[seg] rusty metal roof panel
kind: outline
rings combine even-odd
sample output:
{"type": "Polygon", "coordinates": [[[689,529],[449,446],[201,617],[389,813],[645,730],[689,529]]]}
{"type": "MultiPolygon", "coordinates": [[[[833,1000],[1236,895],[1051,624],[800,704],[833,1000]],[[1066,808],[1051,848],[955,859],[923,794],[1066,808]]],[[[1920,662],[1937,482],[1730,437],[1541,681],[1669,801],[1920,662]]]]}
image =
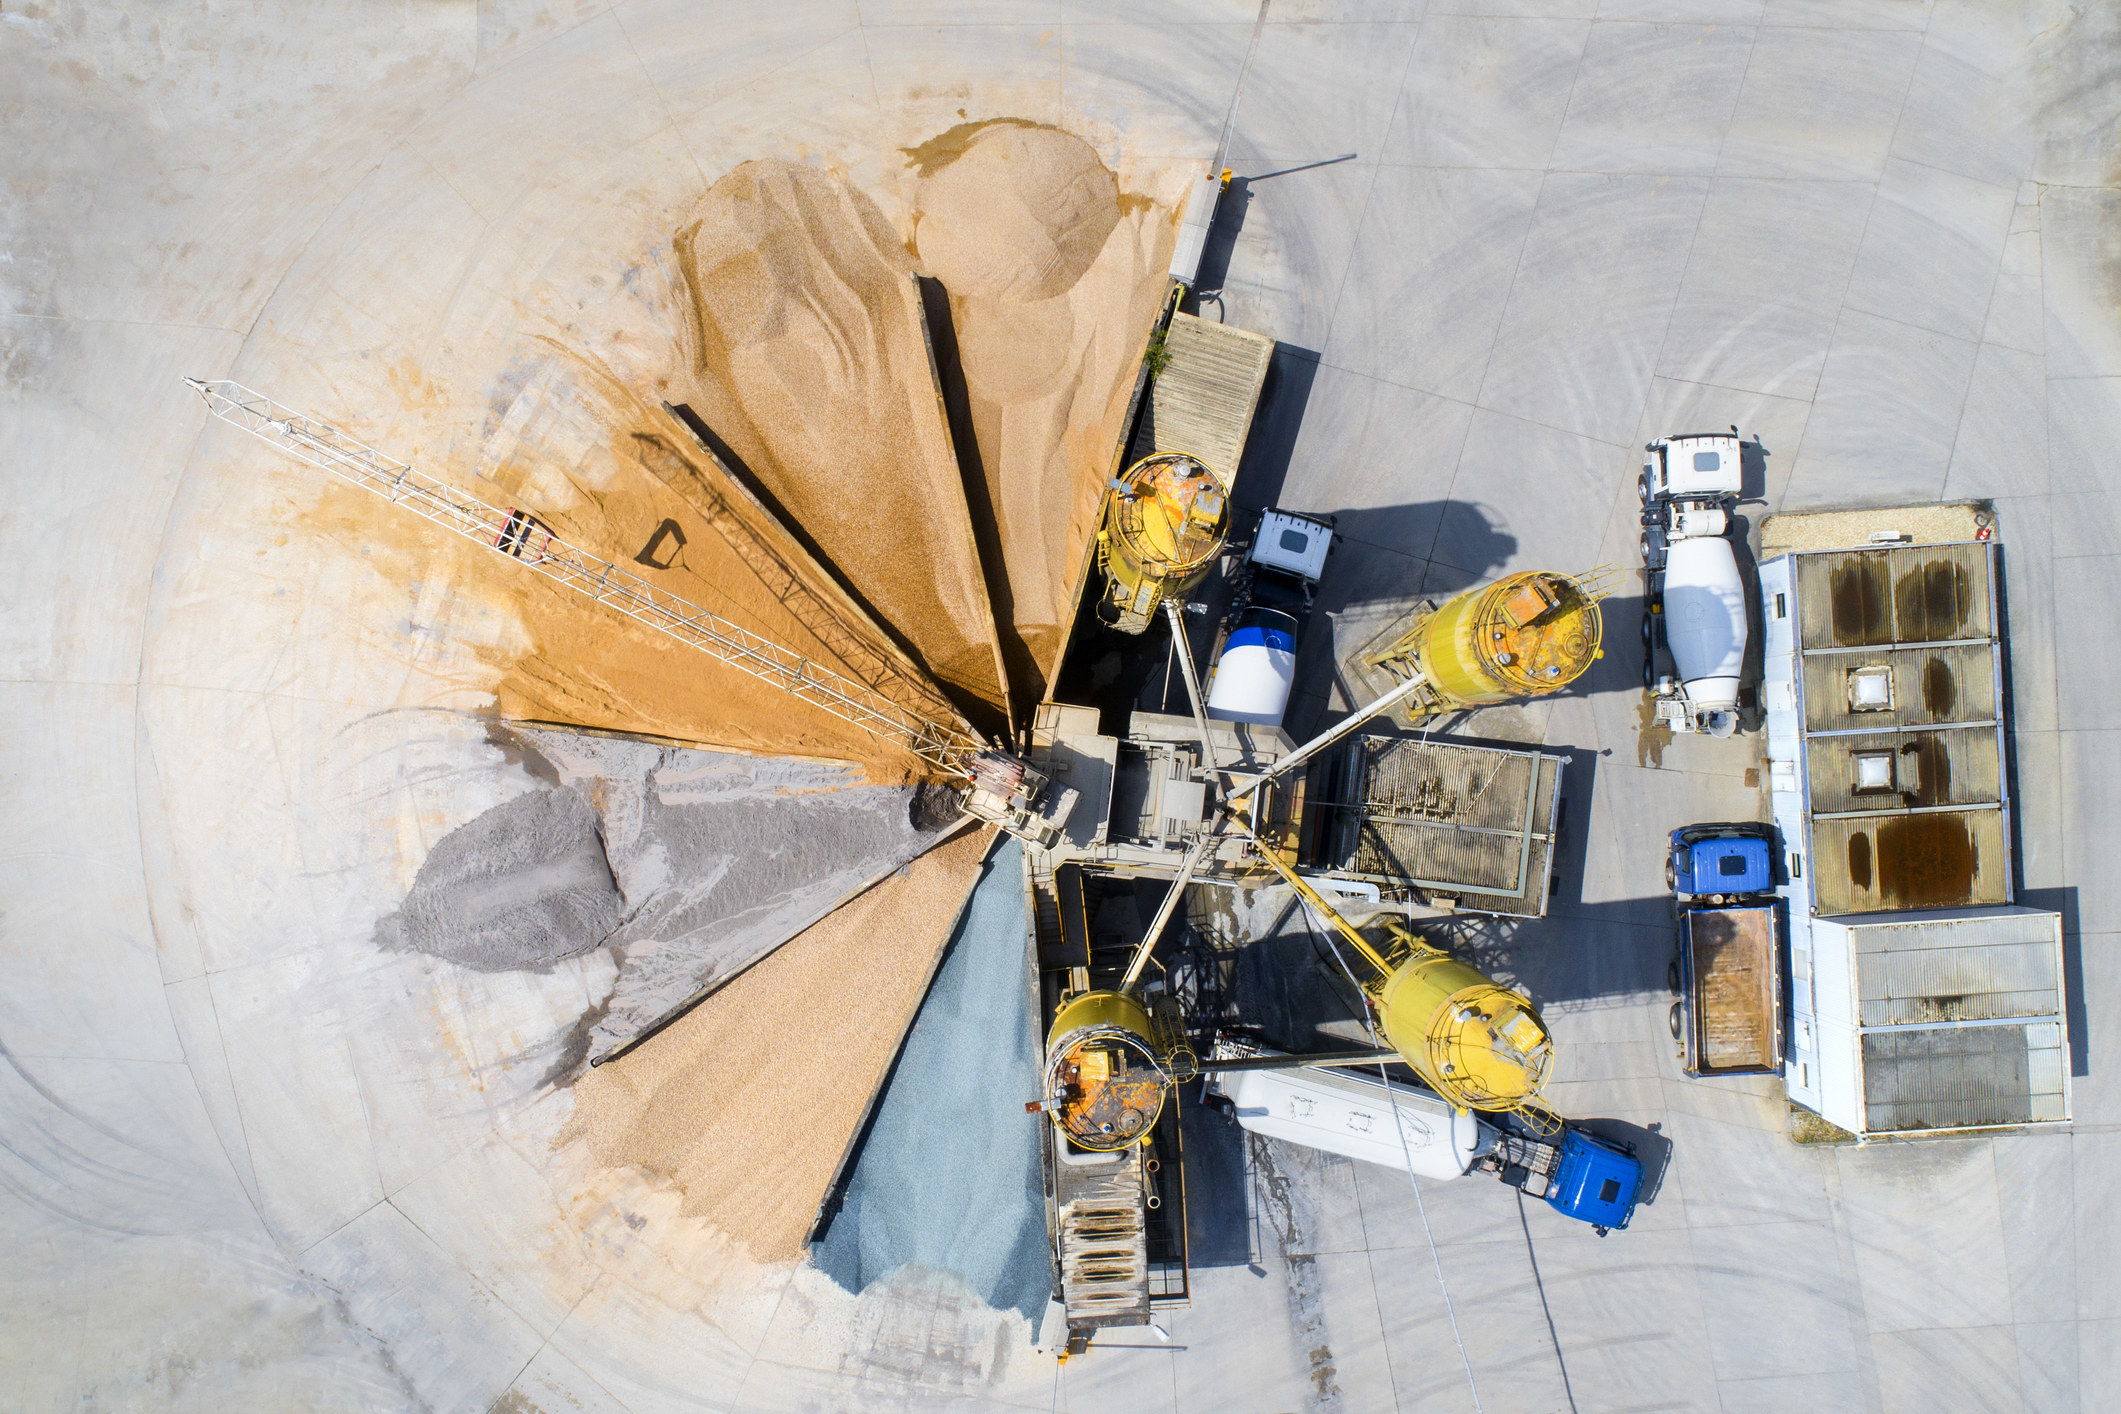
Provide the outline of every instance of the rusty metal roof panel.
{"type": "Polygon", "coordinates": [[[1794,578],[1800,607],[1799,642],[1805,651],[1986,639],[1995,637],[1993,547],[1987,543],[1887,547],[1797,555],[1794,578]]]}
{"type": "Polygon", "coordinates": [[[2000,806],[1875,816],[1811,818],[1809,863],[1815,914],[1829,916],[1899,910],[1997,905],[2011,902],[2006,816],[2000,806]]]}
{"type": "Polygon", "coordinates": [[[1806,776],[1812,815],[1901,812],[1932,807],[2000,804],[2004,798],[2003,757],[1999,728],[1983,727],[1887,731],[1809,739],[1806,752],[1806,776]]]}
{"type": "Polygon", "coordinates": [[[1800,666],[1807,732],[1877,729],[1997,720],[2000,716],[1998,657],[1994,643],[1984,639],[1918,648],[1882,647],[1869,652],[1807,653],[1800,666]]]}

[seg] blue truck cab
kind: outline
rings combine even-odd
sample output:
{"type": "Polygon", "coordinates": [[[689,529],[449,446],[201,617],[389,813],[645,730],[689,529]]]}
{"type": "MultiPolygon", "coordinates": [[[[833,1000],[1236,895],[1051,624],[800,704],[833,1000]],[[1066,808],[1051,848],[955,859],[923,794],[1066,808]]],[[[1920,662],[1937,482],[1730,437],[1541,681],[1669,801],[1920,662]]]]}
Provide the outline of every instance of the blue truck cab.
{"type": "Polygon", "coordinates": [[[1772,826],[1755,823],[1689,825],[1671,831],[1666,869],[1668,887],[1678,896],[1734,898],[1767,893],[1775,887],[1772,826]]]}
{"type": "Polygon", "coordinates": [[[1611,1229],[1626,1229],[1641,1192],[1645,1170],[1631,1148],[1607,1141],[1572,1123],[1565,1125],[1558,1136],[1543,1133],[1506,1117],[1483,1117],[1489,1144],[1472,1166],[1495,1173],[1501,1181],[1529,1197],[1544,1199],[1555,1211],[1593,1226],[1602,1237],[1611,1229]]]}
{"type": "Polygon", "coordinates": [[[1643,1164],[1630,1152],[1573,1126],[1563,1135],[1559,1165],[1544,1198],[1556,1211],[1592,1225],[1602,1235],[1610,1229],[1626,1229],[1641,1189],[1644,1173],[1643,1164]]]}

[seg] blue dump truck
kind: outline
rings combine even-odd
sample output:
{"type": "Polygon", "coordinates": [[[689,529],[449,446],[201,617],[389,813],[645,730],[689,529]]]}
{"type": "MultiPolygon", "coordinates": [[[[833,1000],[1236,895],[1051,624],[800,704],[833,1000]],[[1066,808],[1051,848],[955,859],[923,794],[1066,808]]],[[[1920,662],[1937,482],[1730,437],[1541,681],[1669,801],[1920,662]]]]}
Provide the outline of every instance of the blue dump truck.
{"type": "Polygon", "coordinates": [[[1669,1021],[1684,1073],[1691,1077],[1780,1073],[1783,1065],[1786,930],[1781,901],[1775,894],[1777,852],[1773,826],[1755,823],[1690,825],[1671,832],[1666,870],[1678,917],[1678,945],[1671,978],[1676,997],[1669,1021]]]}

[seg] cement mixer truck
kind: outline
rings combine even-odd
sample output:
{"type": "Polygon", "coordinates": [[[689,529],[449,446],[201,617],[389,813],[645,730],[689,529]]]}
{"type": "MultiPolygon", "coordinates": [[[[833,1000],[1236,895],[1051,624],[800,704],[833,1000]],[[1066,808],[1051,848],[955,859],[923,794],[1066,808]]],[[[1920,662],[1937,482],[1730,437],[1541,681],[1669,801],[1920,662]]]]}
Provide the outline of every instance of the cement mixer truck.
{"type": "Polygon", "coordinates": [[[1657,719],[1676,732],[1731,736],[1738,727],[1738,692],[1749,636],[1749,609],[1730,536],[1730,511],[1741,491],[1741,446],[1734,427],[1730,433],[1670,437],[1648,444],[1639,485],[1645,579],[1645,686],[1652,691],[1657,719]]]}
{"type": "Polygon", "coordinates": [[[1263,513],[1235,577],[1224,639],[1208,689],[1205,712],[1210,719],[1275,727],[1281,726],[1294,680],[1296,654],[1334,538],[1333,520],[1269,507],[1263,513]]]}
{"type": "Polygon", "coordinates": [[[1632,1150],[1568,1122],[1558,1134],[1544,1134],[1509,1117],[1458,1110],[1427,1090],[1390,1079],[1374,1067],[1331,1066],[1221,1070],[1217,1066],[1236,1060],[1271,1057],[1280,1054],[1254,1044],[1220,1041],[1208,1066],[1210,1093],[1224,1112],[1249,1132],[1364,1161],[1432,1181],[1447,1181],[1477,1172],[1486,1173],[1603,1234],[1628,1225],[1644,1184],[1644,1166],[1632,1150]]]}

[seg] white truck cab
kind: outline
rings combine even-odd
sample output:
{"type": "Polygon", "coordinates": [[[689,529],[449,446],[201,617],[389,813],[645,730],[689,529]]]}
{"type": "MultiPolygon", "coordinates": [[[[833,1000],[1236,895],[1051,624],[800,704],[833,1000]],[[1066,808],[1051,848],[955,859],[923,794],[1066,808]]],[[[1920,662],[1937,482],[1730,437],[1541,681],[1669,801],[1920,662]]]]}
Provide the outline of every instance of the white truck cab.
{"type": "Polygon", "coordinates": [[[1737,730],[1740,676],[1749,637],[1749,615],[1743,585],[1730,539],[1731,507],[1741,492],[1742,445],[1734,427],[1729,434],[1698,434],[1668,437],[1648,444],[1638,490],[1643,504],[1641,545],[1648,588],[1644,634],[1647,651],[1645,681],[1653,693],[1658,719],[1676,731],[1728,736],[1737,730]],[[1657,649],[1667,649],[1672,672],[1657,671],[1657,649]]]}
{"type": "Polygon", "coordinates": [[[1697,500],[1715,502],[1741,494],[1741,445],[1736,433],[1726,434],[1697,434],[1666,438],[1649,444],[1643,468],[1641,499],[1646,503],[1670,500],[1697,500]]]}

